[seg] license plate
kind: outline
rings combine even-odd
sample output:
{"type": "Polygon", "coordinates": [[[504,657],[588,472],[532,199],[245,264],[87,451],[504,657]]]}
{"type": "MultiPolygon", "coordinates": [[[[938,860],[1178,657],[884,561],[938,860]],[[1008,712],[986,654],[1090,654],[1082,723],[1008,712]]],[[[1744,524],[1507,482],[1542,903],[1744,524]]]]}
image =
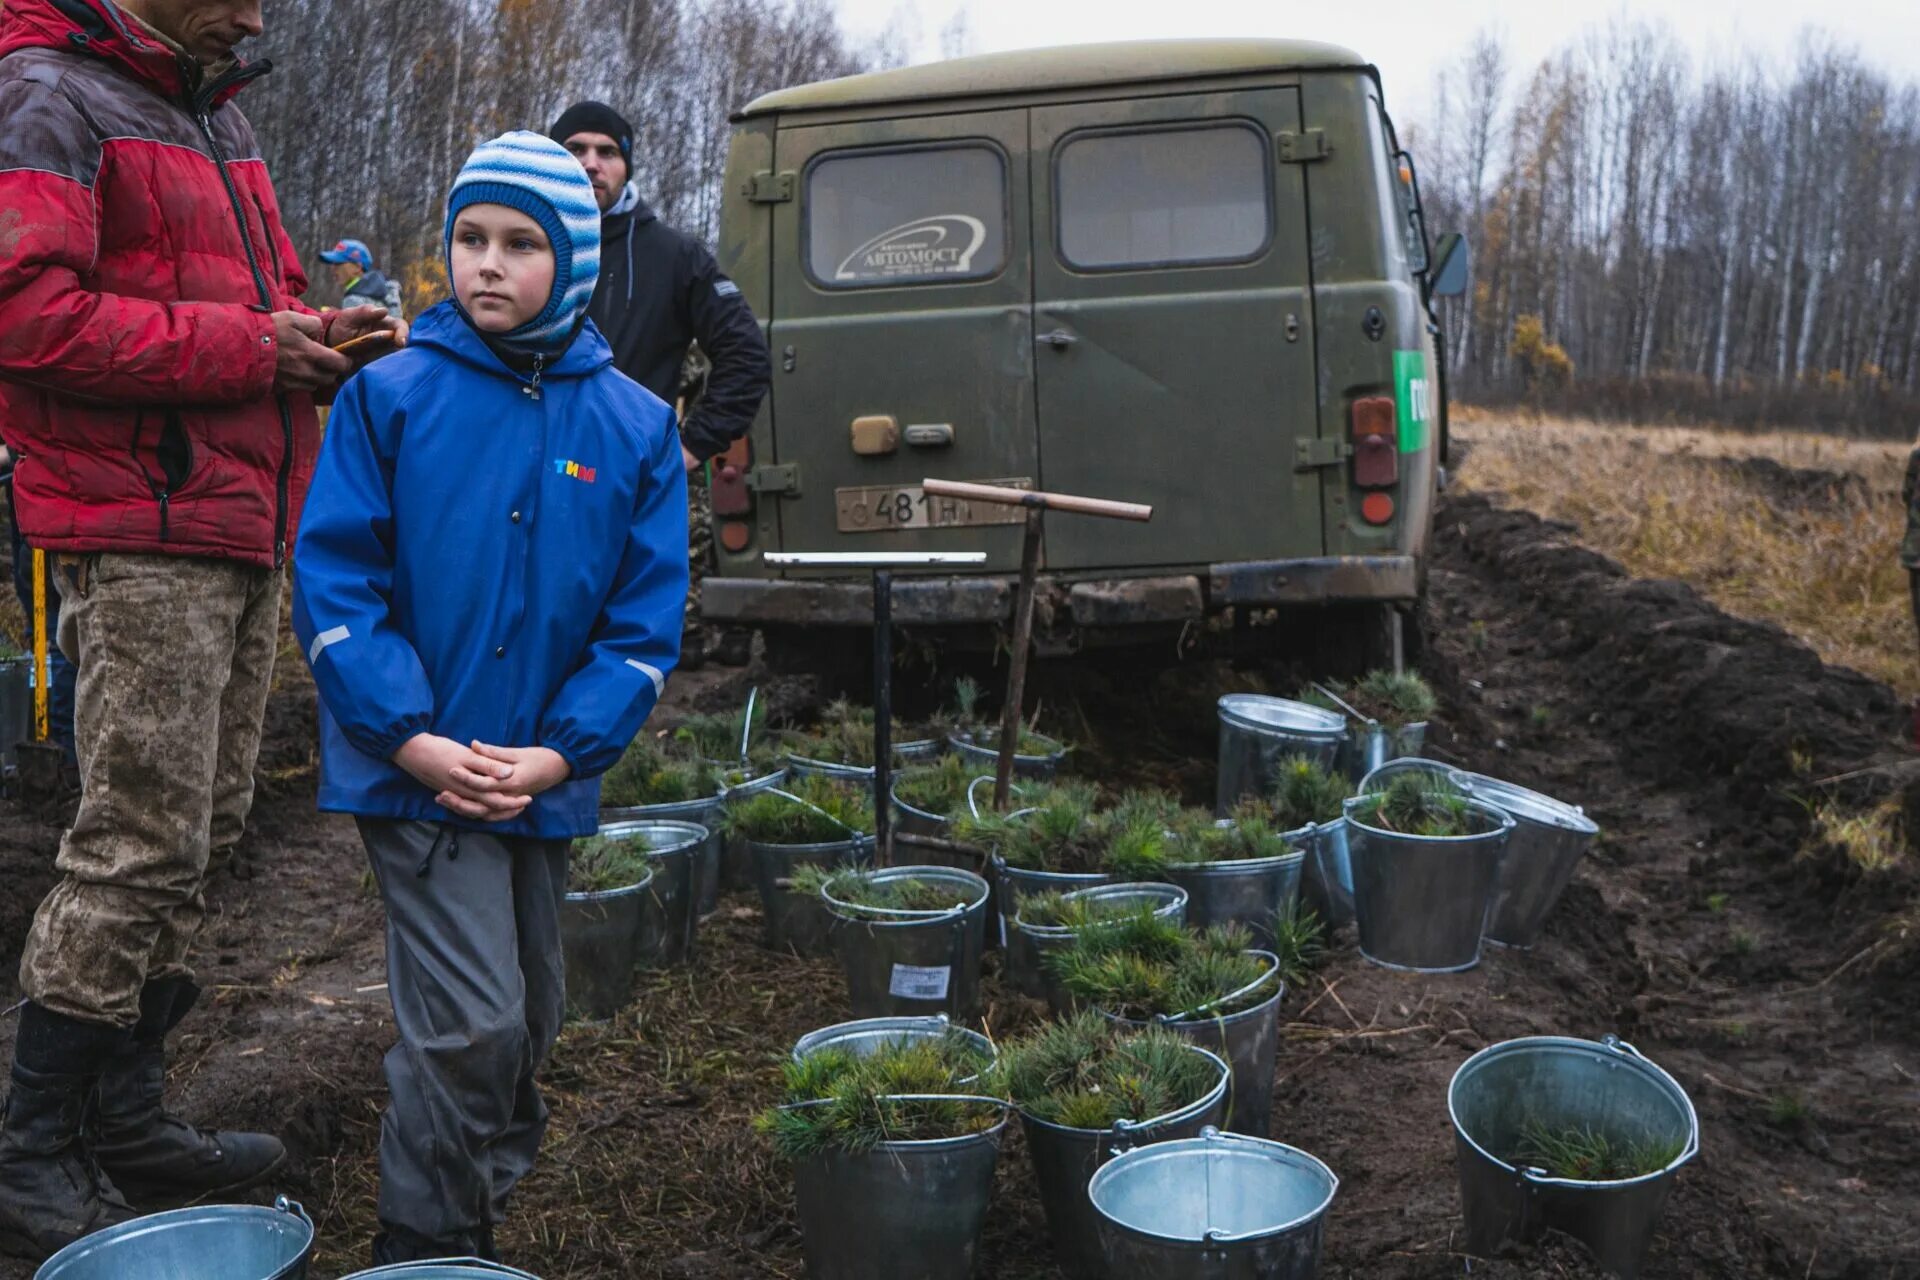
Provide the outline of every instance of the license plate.
{"type": "MultiPolygon", "coordinates": [[[[906,530],[1011,525],[1024,524],[1025,515],[1022,507],[927,495],[919,485],[846,487],[835,489],[837,531],[845,533],[888,532],[906,530]]],[[[1024,490],[1033,487],[1030,478],[986,480],[979,483],[1024,490]]]]}

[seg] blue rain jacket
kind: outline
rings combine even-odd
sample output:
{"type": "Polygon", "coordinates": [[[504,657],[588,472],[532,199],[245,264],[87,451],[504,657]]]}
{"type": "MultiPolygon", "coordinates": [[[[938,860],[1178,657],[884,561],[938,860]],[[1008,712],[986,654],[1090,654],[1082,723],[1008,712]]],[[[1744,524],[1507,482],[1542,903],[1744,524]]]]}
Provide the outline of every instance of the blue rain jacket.
{"type": "Polygon", "coordinates": [[[612,366],[610,349],[590,322],[551,367],[523,376],[499,360],[449,302],[422,314],[405,349],[366,366],[337,395],[295,548],[293,626],[319,688],[323,811],[444,822],[510,835],[556,838],[591,834],[597,824],[599,781],[642,727],[677,660],[688,581],[686,479],[672,410],[612,366]],[[458,819],[389,757],[401,743],[421,732],[512,747],[548,746],[569,761],[574,774],[507,824],[458,819]]]}

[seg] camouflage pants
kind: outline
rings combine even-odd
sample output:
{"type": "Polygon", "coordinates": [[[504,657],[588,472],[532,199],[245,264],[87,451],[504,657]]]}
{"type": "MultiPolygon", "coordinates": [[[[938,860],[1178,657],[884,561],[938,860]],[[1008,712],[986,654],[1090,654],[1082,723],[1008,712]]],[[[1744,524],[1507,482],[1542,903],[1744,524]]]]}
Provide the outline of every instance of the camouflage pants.
{"type": "Polygon", "coordinates": [[[711,495],[709,487],[700,477],[689,477],[689,519],[688,542],[690,582],[683,618],[683,651],[692,652],[696,661],[704,650],[705,630],[699,610],[702,581],[708,570],[712,554],[711,495]]]}
{"type": "Polygon", "coordinates": [[[59,646],[79,667],[75,726],[83,797],[55,864],[64,876],[40,906],[25,945],[19,977],[26,995],[52,1011],[95,1022],[129,1026],[137,1020],[141,987],[150,980],[185,974],[188,950],[204,918],[206,878],[239,841],[253,796],[253,774],[277,644],[282,575],[274,571],[213,559],[103,554],[61,559],[63,602],[59,646]]]}

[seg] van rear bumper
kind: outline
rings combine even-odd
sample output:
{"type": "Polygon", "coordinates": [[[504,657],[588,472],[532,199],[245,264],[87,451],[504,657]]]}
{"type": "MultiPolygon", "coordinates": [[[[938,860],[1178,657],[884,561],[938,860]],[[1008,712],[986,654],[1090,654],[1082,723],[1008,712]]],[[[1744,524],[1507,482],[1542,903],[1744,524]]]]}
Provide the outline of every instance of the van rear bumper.
{"type": "MultiPolygon", "coordinates": [[[[1078,628],[1107,628],[1189,621],[1231,605],[1281,606],[1360,602],[1413,602],[1420,591],[1418,564],[1412,555],[1378,555],[1219,563],[1204,573],[1085,578],[1042,573],[1038,590],[1059,624],[1063,614],[1078,628]]],[[[718,623],[865,626],[873,619],[870,582],[708,577],[701,584],[701,617],[718,623]]],[[[1013,575],[896,576],[891,593],[895,623],[908,626],[965,626],[1010,622],[1017,582],[1013,575]]]]}

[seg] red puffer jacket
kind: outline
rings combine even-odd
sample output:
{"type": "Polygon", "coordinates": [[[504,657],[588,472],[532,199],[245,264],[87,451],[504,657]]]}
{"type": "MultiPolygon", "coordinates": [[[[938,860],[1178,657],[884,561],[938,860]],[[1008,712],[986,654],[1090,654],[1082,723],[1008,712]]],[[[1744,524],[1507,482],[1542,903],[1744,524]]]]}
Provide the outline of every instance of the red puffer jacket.
{"type": "Polygon", "coordinates": [[[250,125],[228,100],[267,64],[240,65],[193,92],[177,55],[138,30],[109,0],[7,0],[0,14],[0,432],[20,455],[14,496],[21,530],[34,545],[55,552],[125,551],[210,556],[275,567],[285,559],[317,453],[319,430],[311,396],[273,392],[277,345],[269,312],[293,309],[305,285],[250,125]]]}

